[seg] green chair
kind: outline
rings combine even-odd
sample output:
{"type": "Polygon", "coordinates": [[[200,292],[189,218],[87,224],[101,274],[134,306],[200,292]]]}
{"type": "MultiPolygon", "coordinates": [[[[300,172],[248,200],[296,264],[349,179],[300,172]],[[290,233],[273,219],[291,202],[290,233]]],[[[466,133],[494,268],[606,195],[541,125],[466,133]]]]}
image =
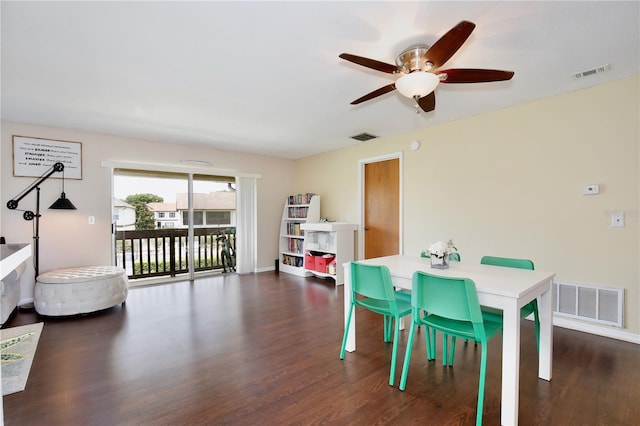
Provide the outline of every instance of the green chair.
{"type": "Polygon", "coordinates": [[[359,306],[384,316],[384,341],[389,342],[393,340],[393,346],[389,382],[390,386],[394,385],[397,351],[400,326],[399,322],[400,318],[411,313],[411,306],[409,302],[397,299],[391,280],[391,276],[387,267],[379,265],[368,265],[355,262],[350,262],[351,276],[351,302],[344,333],[340,355],[340,359],[344,359],[347,340],[347,333],[355,307],[359,306]],[[391,325],[395,322],[393,339],[391,335],[391,325]]]}
{"type": "MultiPolygon", "coordinates": [[[[475,340],[482,345],[479,379],[476,425],[481,425],[483,408],[487,358],[487,341],[502,329],[502,322],[484,321],[480,307],[474,282],[470,279],[435,276],[421,271],[417,271],[413,273],[412,290],[412,325],[408,339],[405,357],[399,389],[405,391],[411,356],[411,352],[416,328],[422,325],[426,326],[427,359],[435,359],[436,347],[436,332],[439,331],[446,335],[452,336],[452,351],[449,365],[453,365],[453,352],[456,337],[475,340]]],[[[446,338],[443,338],[443,364],[447,365],[447,355],[446,338]]]]}
{"type": "MultiPolygon", "coordinates": [[[[480,262],[481,264],[505,267],[517,268],[521,269],[534,270],[534,264],[531,260],[525,259],[509,258],[490,256],[483,256],[480,262]]],[[[532,314],[534,315],[534,322],[536,338],[537,349],[539,353],[540,327],[537,299],[535,299],[522,307],[520,312],[521,320],[532,314]]],[[[482,307],[484,317],[492,321],[502,321],[503,312],[499,309],[484,307],[482,307]]]]}

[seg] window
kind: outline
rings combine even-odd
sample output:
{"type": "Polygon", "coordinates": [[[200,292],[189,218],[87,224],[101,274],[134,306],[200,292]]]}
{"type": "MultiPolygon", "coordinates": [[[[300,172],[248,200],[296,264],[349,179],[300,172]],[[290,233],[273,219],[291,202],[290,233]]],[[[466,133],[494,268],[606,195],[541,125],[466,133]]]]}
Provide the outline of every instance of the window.
{"type": "Polygon", "coordinates": [[[194,226],[203,225],[204,225],[203,211],[194,211],[193,214],[194,226]]]}
{"type": "MultiPolygon", "coordinates": [[[[193,227],[194,226],[200,226],[204,225],[203,218],[203,212],[201,211],[194,211],[193,215],[194,219],[193,227]]],[[[183,211],[182,214],[183,220],[183,224],[185,225],[189,225],[188,215],[188,211],[183,211]]]]}
{"type": "Polygon", "coordinates": [[[206,225],[227,225],[231,224],[231,216],[230,211],[206,211],[206,225]]]}
{"type": "Polygon", "coordinates": [[[163,218],[165,217],[165,213],[163,212],[158,212],[158,218],[163,218]]]}
{"type": "Polygon", "coordinates": [[[174,212],[169,212],[169,218],[173,218],[172,219],[176,217],[176,213],[174,212]]]}

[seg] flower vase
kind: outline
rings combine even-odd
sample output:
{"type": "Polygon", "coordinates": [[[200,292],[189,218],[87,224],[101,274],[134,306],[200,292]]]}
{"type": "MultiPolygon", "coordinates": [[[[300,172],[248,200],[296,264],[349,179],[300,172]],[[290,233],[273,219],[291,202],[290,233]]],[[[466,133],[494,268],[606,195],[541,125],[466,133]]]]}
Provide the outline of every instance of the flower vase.
{"type": "Polygon", "coordinates": [[[435,255],[431,255],[430,257],[431,265],[432,268],[441,269],[447,269],[449,266],[449,257],[450,256],[446,255],[443,257],[436,257],[435,255]]]}

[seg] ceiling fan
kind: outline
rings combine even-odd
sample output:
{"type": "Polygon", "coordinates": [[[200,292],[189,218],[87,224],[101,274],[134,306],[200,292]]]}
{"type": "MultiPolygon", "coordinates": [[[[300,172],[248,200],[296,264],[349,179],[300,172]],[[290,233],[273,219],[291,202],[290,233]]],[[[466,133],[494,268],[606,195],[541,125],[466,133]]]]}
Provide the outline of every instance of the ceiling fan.
{"type": "Polygon", "coordinates": [[[445,62],[449,60],[464,43],[475,28],[475,24],[468,21],[462,21],[437,40],[432,46],[424,44],[416,44],[402,51],[396,59],[396,65],[390,64],[367,58],[346,53],[341,53],[339,57],[346,60],[371,69],[392,74],[401,74],[395,82],[373,91],[355,100],[351,104],[356,105],[397,89],[402,95],[416,100],[416,113],[420,112],[418,106],[427,113],[435,109],[435,96],[434,91],[439,83],[474,83],[510,80],[515,72],[489,69],[439,69],[445,62]]]}

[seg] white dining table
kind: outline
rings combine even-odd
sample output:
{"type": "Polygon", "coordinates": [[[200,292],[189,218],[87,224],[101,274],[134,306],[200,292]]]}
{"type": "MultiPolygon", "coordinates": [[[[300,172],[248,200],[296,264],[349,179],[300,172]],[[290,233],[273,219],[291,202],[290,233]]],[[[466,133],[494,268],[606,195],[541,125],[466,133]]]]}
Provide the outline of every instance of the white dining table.
{"type": "MultiPolygon", "coordinates": [[[[501,415],[501,425],[516,425],[518,421],[520,346],[520,308],[537,298],[540,324],[540,340],[538,374],[539,378],[550,381],[552,376],[553,331],[552,320],[552,286],[555,273],[536,270],[528,270],[451,261],[448,269],[430,268],[430,259],[417,256],[395,255],[358,261],[363,264],[386,265],[391,273],[393,285],[398,288],[411,289],[412,283],[412,276],[415,271],[421,271],[441,276],[467,278],[473,280],[476,286],[480,305],[501,309],[503,313],[503,333],[501,415]]],[[[351,279],[349,263],[344,263],[345,276],[344,297],[345,325],[350,305],[351,279]]],[[[356,316],[354,311],[348,332],[347,351],[353,352],[356,348],[356,316]]]]}

